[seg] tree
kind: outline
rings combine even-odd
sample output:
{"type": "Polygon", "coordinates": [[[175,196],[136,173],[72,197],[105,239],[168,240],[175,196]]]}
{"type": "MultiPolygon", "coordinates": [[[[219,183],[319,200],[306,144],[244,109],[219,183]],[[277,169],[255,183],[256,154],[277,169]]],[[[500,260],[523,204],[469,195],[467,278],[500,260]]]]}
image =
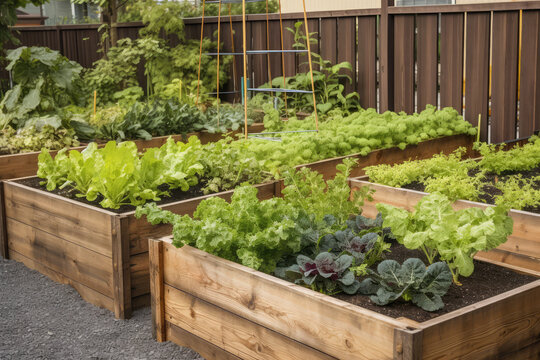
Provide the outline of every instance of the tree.
{"type": "Polygon", "coordinates": [[[71,0],[72,3],[79,4],[92,4],[100,6],[101,10],[101,21],[106,27],[107,34],[106,39],[107,48],[114,46],[116,46],[118,39],[117,23],[118,13],[118,9],[126,4],[129,0],[71,0]]]}
{"type": "Polygon", "coordinates": [[[19,43],[18,39],[14,37],[10,29],[10,27],[16,24],[17,20],[17,14],[16,12],[17,8],[24,7],[28,4],[32,4],[38,6],[48,2],[48,0],[1,0],[0,3],[0,57],[5,44],[9,41],[15,44],[19,43]]]}

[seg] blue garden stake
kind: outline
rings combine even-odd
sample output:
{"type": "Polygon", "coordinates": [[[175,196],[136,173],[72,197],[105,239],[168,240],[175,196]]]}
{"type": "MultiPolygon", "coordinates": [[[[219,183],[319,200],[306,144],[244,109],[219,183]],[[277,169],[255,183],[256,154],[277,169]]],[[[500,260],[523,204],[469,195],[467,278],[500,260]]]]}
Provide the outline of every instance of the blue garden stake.
{"type": "MultiPolygon", "coordinates": [[[[241,88],[242,104],[244,104],[244,77],[241,77],[241,88]]],[[[250,87],[250,80],[248,77],[247,81],[248,91],[250,87]]],[[[248,92],[248,98],[250,98],[249,91],[248,92]]]]}

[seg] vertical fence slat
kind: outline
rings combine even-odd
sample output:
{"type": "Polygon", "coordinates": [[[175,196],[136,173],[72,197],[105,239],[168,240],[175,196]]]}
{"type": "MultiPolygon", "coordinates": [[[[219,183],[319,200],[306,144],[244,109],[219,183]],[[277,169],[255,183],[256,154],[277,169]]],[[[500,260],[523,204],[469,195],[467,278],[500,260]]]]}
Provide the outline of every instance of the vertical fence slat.
{"type": "Polygon", "coordinates": [[[437,106],[438,64],[438,14],[428,14],[426,15],[417,15],[416,19],[417,25],[417,72],[418,76],[417,85],[417,111],[419,112],[425,109],[427,104],[437,106]]]}
{"type": "MultiPolygon", "coordinates": [[[[294,39],[294,34],[286,28],[295,29],[294,25],[297,20],[283,20],[283,26],[284,48],[285,50],[289,50],[293,49],[294,39]]],[[[296,56],[292,53],[288,53],[284,55],[285,61],[285,73],[286,77],[294,76],[297,72],[296,56]]]]}
{"type": "Polygon", "coordinates": [[[478,116],[481,115],[481,119],[480,140],[487,141],[488,129],[489,73],[490,35],[490,13],[468,13],[467,18],[466,61],[465,94],[465,119],[475,126],[478,126],[478,116]]]}
{"type": "MultiPolygon", "coordinates": [[[[221,40],[222,44],[221,51],[224,52],[232,52],[231,29],[230,31],[229,17],[223,17],[221,23],[221,40]]],[[[223,91],[230,92],[235,90],[235,82],[233,68],[236,60],[237,62],[239,58],[238,56],[231,56],[228,74],[228,80],[223,88],[223,91]]],[[[229,102],[233,102],[235,98],[235,94],[228,94],[220,96],[222,100],[229,102]]]]}
{"type": "Polygon", "coordinates": [[[441,107],[454,107],[461,115],[462,111],[463,73],[463,34],[464,14],[441,14],[440,56],[440,65],[441,69],[440,82],[440,97],[441,107]]]}
{"type": "Polygon", "coordinates": [[[360,99],[360,105],[364,108],[377,108],[377,80],[376,76],[377,72],[376,65],[377,41],[376,16],[358,17],[358,48],[357,52],[358,62],[358,71],[356,79],[357,89],[360,99]]]}
{"type": "MultiPolygon", "coordinates": [[[[257,87],[262,85],[268,81],[268,67],[267,56],[262,54],[250,55],[251,69],[254,75],[251,86],[257,87]]],[[[266,42],[266,21],[258,21],[252,23],[252,38],[253,46],[250,50],[266,50],[267,47],[266,42]]]]}
{"type": "Polygon", "coordinates": [[[515,139],[516,133],[517,89],[518,47],[518,36],[519,12],[512,11],[510,12],[495,12],[493,16],[493,44],[492,59],[493,63],[492,76],[491,141],[495,143],[515,139]]]}
{"type": "Polygon", "coordinates": [[[341,74],[347,75],[351,78],[351,82],[345,79],[340,82],[345,85],[344,92],[347,94],[353,91],[356,87],[355,78],[356,80],[356,67],[353,65],[356,64],[356,17],[345,17],[343,18],[338,18],[337,27],[338,34],[337,35],[337,63],[346,61],[350,63],[352,67],[352,70],[341,71],[341,74]]]}
{"type": "Polygon", "coordinates": [[[320,45],[320,54],[324,60],[328,60],[334,64],[336,63],[337,59],[337,22],[336,18],[325,18],[321,20],[320,45]]]}
{"type": "MultiPolygon", "coordinates": [[[[316,39],[316,43],[311,43],[311,52],[319,54],[319,19],[308,19],[308,25],[310,33],[317,33],[312,35],[312,39],[316,39]]],[[[306,54],[299,53],[297,57],[298,68],[300,72],[304,73],[309,72],[309,68],[308,59],[306,54]]],[[[313,62],[313,70],[317,70],[320,68],[313,62]]],[[[304,30],[304,27],[301,28],[304,30]]]]}
{"type": "MultiPolygon", "coordinates": [[[[281,50],[280,31],[280,25],[279,20],[273,20],[269,22],[270,37],[269,35],[270,45],[270,50],[281,50]]],[[[270,55],[270,66],[273,79],[282,75],[282,67],[281,54],[278,53],[270,55]]]]}
{"type": "Polygon", "coordinates": [[[388,14],[388,7],[393,6],[394,2],[393,0],[381,0],[381,14],[379,26],[379,44],[380,48],[379,69],[379,95],[380,99],[379,110],[381,112],[394,109],[394,89],[393,76],[394,72],[393,67],[394,41],[393,37],[394,33],[393,26],[393,20],[392,16],[388,14]]]}
{"type": "Polygon", "coordinates": [[[414,15],[400,15],[394,17],[394,110],[398,112],[403,111],[410,113],[414,113],[414,23],[414,15]]]}
{"type": "Polygon", "coordinates": [[[535,130],[540,130],[540,11],[523,11],[522,19],[521,72],[519,100],[519,136],[524,137],[532,135],[535,130]]]}

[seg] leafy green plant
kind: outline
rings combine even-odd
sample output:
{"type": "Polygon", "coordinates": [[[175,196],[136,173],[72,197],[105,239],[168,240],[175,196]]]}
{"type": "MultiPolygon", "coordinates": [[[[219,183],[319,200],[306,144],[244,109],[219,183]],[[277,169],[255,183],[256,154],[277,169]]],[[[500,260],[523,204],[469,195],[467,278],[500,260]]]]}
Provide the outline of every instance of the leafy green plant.
{"type": "MultiPolygon", "coordinates": [[[[304,164],[328,158],[353,154],[366,155],[373,150],[383,148],[397,146],[403,149],[409,144],[416,144],[427,139],[458,134],[472,134],[477,131],[454,110],[450,108],[439,110],[429,106],[419,114],[408,115],[389,112],[379,114],[373,109],[361,110],[348,116],[344,116],[335,112],[327,121],[319,123],[319,132],[282,133],[280,142],[272,141],[262,141],[258,139],[249,139],[250,147],[258,159],[265,162],[265,167],[272,172],[277,172],[280,167],[304,164]]],[[[282,130],[287,131],[306,130],[315,129],[314,116],[301,120],[291,119],[284,123],[282,130]]]]}
{"type": "Polygon", "coordinates": [[[384,260],[378,266],[376,271],[368,270],[370,277],[362,281],[359,286],[359,290],[362,294],[371,295],[370,299],[377,305],[386,305],[400,299],[411,302],[427,311],[436,311],[442,309],[444,305],[442,298],[447,292],[452,282],[452,275],[446,263],[442,262],[437,262],[430,265],[426,268],[425,264],[419,259],[415,258],[409,258],[401,265],[394,260],[384,260]]]}
{"type": "Polygon", "coordinates": [[[344,254],[337,256],[328,252],[322,252],[313,259],[303,255],[298,255],[297,262],[286,270],[286,275],[288,279],[296,283],[305,285],[316,291],[332,295],[342,291],[348,294],[355,294],[358,290],[360,283],[356,279],[353,272],[349,270],[353,261],[353,257],[349,255],[344,254]]]}
{"type": "Polygon", "coordinates": [[[503,151],[504,145],[499,146],[495,145],[490,145],[483,143],[479,143],[475,144],[475,147],[483,157],[479,163],[480,167],[490,172],[497,174],[507,171],[514,171],[529,170],[540,164],[540,138],[536,136],[532,136],[528,143],[523,146],[517,146],[507,151],[503,151]]]}
{"type": "Polygon", "coordinates": [[[390,228],[397,241],[410,249],[421,249],[431,265],[437,257],[448,264],[455,283],[459,285],[458,276],[469,276],[474,272],[473,256],[479,251],[486,251],[494,248],[505,242],[508,235],[512,234],[513,220],[507,214],[508,208],[501,206],[489,207],[484,210],[475,207],[454,211],[451,205],[451,201],[445,196],[434,192],[420,200],[412,213],[406,210],[382,203],[377,204],[377,208],[381,213],[384,219],[383,226],[390,228]]]}
{"type": "Polygon", "coordinates": [[[39,151],[42,149],[59,150],[65,147],[79,146],[80,144],[75,135],[74,130],[62,128],[55,129],[54,126],[46,125],[38,129],[35,125],[16,130],[9,126],[0,130],[0,155],[21,153],[39,151]]]}
{"type": "Polygon", "coordinates": [[[82,104],[80,74],[82,67],[78,64],[67,59],[58,52],[42,47],[23,47],[8,51],[7,59],[9,62],[5,69],[11,71],[15,85],[12,90],[7,91],[0,104],[0,111],[10,116],[10,122],[20,128],[25,125],[26,119],[32,115],[43,115],[53,112],[58,108],[72,104],[82,104]]]}
{"type": "Polygon", "coordinates": [[[511,177],[510,177],[503,181],[500,181],[495,184],[496,188],[500,190],[503,193],[495,198],[495,204],[497,205],[510,207],[514,209],[522,209],[528,207],[540,206],[540,176],[533,177],[529,179],[525,179],[520,175],[516,175],[511,177]]]}
{"type": "Polygon", "coordinates": [[[143,204],[149,200],[159,201],[161,195],[168,195],[168,192],[159,189],[160,185],[167,184],[169,189],[179,188],[183,191],[187,191],[189,187],[197,184],[203,168],[199,161],[201,155],[200,142],[196,137],[191,137],[187,143],[175,143],[171,138],[160,148],[149,149],[143,155],[139,155],[135,143],[131,142],[120,143],[112,142],[107,143],[103,148],[98,149],[96,143],[91,143],[83,152],[71,151],[67,155],[63,151],[53,159],[47,150],[43,150],[38,159],[38,177],[45,179],[41,184],[46,185],[47,190],[51,191],[58,187],[68,187],[74,190],[77,197],[84,197],[89,201],[99,200],[102,207],[116,209],[123,205],[138,205],[143,204]]]}

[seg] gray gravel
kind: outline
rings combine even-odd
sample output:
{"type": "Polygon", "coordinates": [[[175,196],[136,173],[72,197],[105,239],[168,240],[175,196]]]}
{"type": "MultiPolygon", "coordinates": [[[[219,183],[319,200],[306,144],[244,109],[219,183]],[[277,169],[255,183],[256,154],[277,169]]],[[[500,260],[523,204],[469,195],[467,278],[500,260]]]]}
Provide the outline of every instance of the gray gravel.
{"type": "Polygon", "coordinates": [[[135,311],[132,318],[128,320],[116,320],[111,312],[85,302],[71,286],[56,283],[35,271],[26,268],[23,264],[0,258],[0,359],[163,359],[198,360],[203,358],[189,349],[180,347],[172,343],[158,343],[153,340],[151,329],[151,310],[147,308],[135,311]]]}

